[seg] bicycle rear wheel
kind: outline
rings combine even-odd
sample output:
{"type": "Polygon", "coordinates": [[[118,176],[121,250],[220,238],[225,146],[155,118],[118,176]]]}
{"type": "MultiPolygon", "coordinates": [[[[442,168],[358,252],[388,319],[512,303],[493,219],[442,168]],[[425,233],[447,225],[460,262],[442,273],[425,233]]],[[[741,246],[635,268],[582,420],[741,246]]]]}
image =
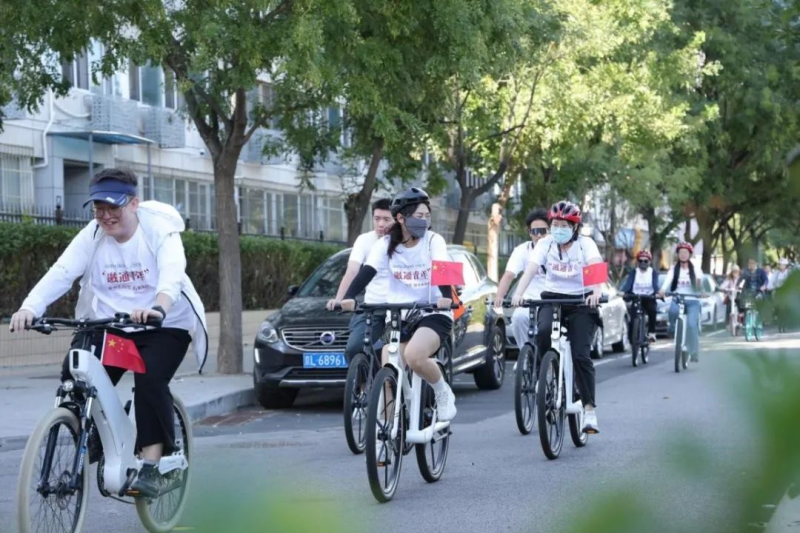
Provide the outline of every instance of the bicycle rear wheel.
{"type": "Polygon", "coordinates": [[[558,354],[551,350],[546,353],[542,361],[539,373],[539,378],[537,394],[537,402],[539,433],[541,443],[544,454],[551,460],[556,459],[559,455],[563,445],[566,402],[562,398],[561,407],[557,409],[559,363],[558,354]]]}
{"type": "Polygon", "coordinates": [[[166,533],[173,530],[177,526],[186,505],[194,449],[191,422],[185,407],[181,400],[177,397],[173,397],[174,423],[175,438],[173,454],[183,454],[188,464],[187,469],[177,469],[163,475],[164,479],[164,487],[157,498],[136,498],[135,502],[138,516],[143,526],[151,533],[166,533]]]}
{"type": "MultiPolygon", "coordinates": [[[[422,476],[427,482],[432,483],[438,481],[442,476],[448,456],[450,431],[449,426],[441,431],[435,432],[431,441],[423,444],[416,444],[415,449],[418,466],[422,476]]],[[[426,381],[422,380],[419,430],[431,425],[436,407],[434,390],[426,381]]],[[[443,365],[439,363],[440,369],[445,377],[443,365]]]]}
{"type": "Polygon", "coordinates": [[[73,476],[74,460],[80,446],[80,424],[74,413],[64,408],[56,408],[48,413],[39,423],[27,442],[23,455],[18,484],[17,511],[18,531],[23,533],[34,532],[71,532],[80,531],[84,522],[89,486],[88,458],[82,462],[83,468],[76,488],[72,489],[69,485],[73,476]]]}
{"type": "Polygon", "coordinates": [[[524,435],[531,433],[534,423],[536,408],[536,384],[537,380],[536,365],[536,350],[532,345],[526,344],[520,351],[518,358],[515,379],[515,393],[514,397],[516,421],[519,431],[524,435]]]}
{"type": "Polygon", "coordinates": [[[676,321],[675,340],[674,367],[676,374],[680,372],[683,366],[683,339],[684,331],[683,322],[680,318],[676,321]]]}
{"type": "Polygon", "coordinates": [[[631,330],[631,343],[632,365],[633,367],[637,367],[638,365],[637,359],[639,354],[641,345],[640,340],[640,331],[641,325],[640,321],[638,317],[634,317],[631,330]]]}
{"type": "Polygon", "coordinates": [[[369,358],[364,353],[359,353],[350,361],[346,381],[343,412],[345,435],[348,446],[352,453],[357,455],[363,453],[366,445],[365,440],[366,431],[367,401],[372,371],[369,358]]]}
{"type": "Polygon", "coordinates": [[[753,322],[753,313],[751,310],[747,310],[745,317],[745,338],[747,342],[751,341],[753,337],[753,331],[754,327],[753,322]]]}
{"type": "Polygon", "coordinates": [[[401,420],[396,420],[394,416],[396,401],[402,402],[396,372],[392,367],[384,367],[378,372],[369,395],[369,401],[367,415],[366,458],[368,479],[373,496],[381,503],[390,501],[396,492],[401,471],[404,443],[404,414],[401,408],[401,420]],[[391,437],[392,429],[397,426],[395,439],[391,437]]]}

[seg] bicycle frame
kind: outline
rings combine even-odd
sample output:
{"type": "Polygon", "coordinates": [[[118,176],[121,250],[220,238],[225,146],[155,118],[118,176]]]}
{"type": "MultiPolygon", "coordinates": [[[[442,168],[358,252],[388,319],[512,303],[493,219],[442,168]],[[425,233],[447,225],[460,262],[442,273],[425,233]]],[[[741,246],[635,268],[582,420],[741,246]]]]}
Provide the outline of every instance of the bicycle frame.
{"type": "MultiPolygon", "coordinates": [[[[103,447],[104,457],[103,479],[105,490],[123,496],[143,464],[135,453],[136,434],[135,411],[132,401],[130,412],[126,413],[113,384],[101,362],[91,351],[80,349],[72,349],[69,353],[69,369],[76,382],[81,383],[87,394],[82,445],[79,454],[80,467],[85,457],[88,422],[91,417],[94,422],[103,447]]],[[[161,457],[159,464],[159,470],[163,475],[173,470],[189,468],[183,452],[161,457]]],[[[56,407],[62,403],[63,396],[58,396],[56,402],[56,407]]],[[[65,388],[62,384],[60,392],[65,388]]],[[[74,471],[81,472],[81,468],[74,471]]]]}
{"type": "Polygon", "coordinates": [[[562,400],[564,397],[564,388],[568,385],[570,393],[565,410],[567,414],[577,414],[583,412],[583,406],[581,401],[571,401],[572,395],[574,375],[574,365],[572,360],[571,347],[570,343],[566,335],[567,328],[561,326],[561,306],[556,304],[553,308],[553,318],[551,334],[551,347],[557,345],[559,347],[555,350],[559,357],[558,393],[556,403],[556,408],[560,409],[562,405],[562,400]]]}
{"type": "MultiPolygon", "coordinates": [[[[417,374],[413,374],[410,385],[405,368],[400,356],[401,313],[399,309],[391,309],[391,326],[390,339],[387,350],[389,355],[389,359],[385,366],[391,366],[396,371],[398,381],[402,386],[402,396],[410,402],[410,419],[409,428],[406,432],[405,442],[416,444],[426,444],[433,439],[434,434],[449,427],[451,422],[442,422],[437,420],[437,413],[434,409],[432,424],[419,431],[422,378],[417,374]]],[[[394,419],[391,434],[392,440],[397,437],[402,414],[402,402],[395,400],[394,419]]]]}

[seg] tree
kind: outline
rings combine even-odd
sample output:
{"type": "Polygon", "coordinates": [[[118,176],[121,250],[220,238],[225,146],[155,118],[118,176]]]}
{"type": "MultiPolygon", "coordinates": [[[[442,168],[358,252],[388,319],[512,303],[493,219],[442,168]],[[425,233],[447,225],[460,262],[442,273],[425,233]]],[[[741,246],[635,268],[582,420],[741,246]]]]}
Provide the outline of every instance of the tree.
{"type": "MultiPolygon", "coordinates": [[[[100,62],[91,66],[95,77],[109,76],[129,63],[157,65],[172,73],[186,102],[186,112],[206,144],[213,163],[216,197],[216,215],[219,237],[221,330],[217,369],[225,374],[242,371],[242,332],[241,265],[234,191],[234,176],[239,155],[251,136],[272,117],[279,116],[288,121],[293,114],[317,107],[321,95],[334,93],[335,78],[321,45],[323,35],[335,28],[345,40],[353,17],[348,3],[330,0],[282,0],[278,1],[224,0],[214,2],[142,0],[93,3],[50,0],[34,3],[18,0],[7,0],[0,12],[0,31],[8,43],[1,54],[7,67],[11,49],[15,75],[10,87],[24,105],[36,108],[46,90],[53,88],[63,94],[68,86],[60,79],[59,58],[69,60],[88,46],[93,38],[105,45],[105,54],[100,62]],[[258,105],[248,114],[247,94],[260,77],[271,80],[276,98],[270,106],[258,105]]],[[[0,77],[5,83],[0,95],[9,93],[8,77],[0,77]]]]}

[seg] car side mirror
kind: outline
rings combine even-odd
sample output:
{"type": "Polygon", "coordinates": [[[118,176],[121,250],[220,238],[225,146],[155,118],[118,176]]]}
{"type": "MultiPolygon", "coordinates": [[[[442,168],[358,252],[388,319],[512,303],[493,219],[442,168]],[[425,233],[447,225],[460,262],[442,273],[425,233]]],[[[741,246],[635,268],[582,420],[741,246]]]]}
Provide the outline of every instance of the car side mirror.
{"type": "Polygon", "coordinates": [[[292,297],[296,295],[299,289],[299,285],[290,285],[287,291],[287,295],[288,297],[292,297]]]}

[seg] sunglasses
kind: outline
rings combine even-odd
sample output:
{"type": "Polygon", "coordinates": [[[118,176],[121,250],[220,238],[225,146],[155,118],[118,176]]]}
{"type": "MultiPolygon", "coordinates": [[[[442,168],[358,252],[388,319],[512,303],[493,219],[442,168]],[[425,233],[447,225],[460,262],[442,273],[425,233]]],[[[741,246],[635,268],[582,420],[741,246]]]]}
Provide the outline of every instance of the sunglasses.
{"type": "Polygon", "coordinates": [[[650,261],[648,260],[639,260],[638,263],[641,264],[645,264],[645,265],[650,263],[650,261]]]}
{"type": "Polygon", "coordinates": [[[529,231],[530,235],[545,235],[549,232],[547,228],[530,228],[529,231]]]}

